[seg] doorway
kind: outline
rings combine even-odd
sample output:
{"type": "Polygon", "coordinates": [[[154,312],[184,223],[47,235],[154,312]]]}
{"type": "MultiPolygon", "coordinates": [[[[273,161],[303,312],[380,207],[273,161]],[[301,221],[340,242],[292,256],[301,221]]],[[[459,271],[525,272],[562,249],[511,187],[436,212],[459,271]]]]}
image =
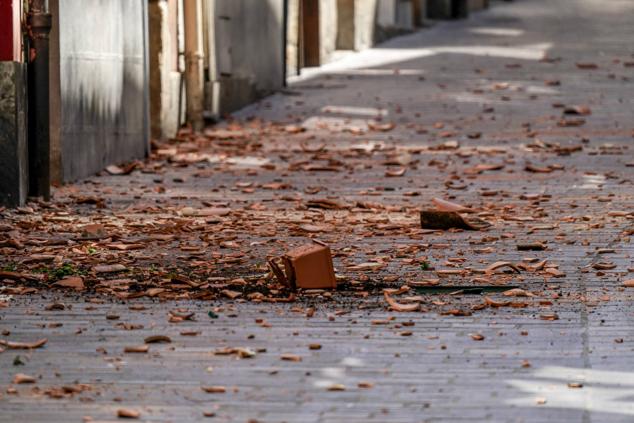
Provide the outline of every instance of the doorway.
{"type": "Polygon", "coordinates": [[[299,13],[300,23],[300,28],[299,32],[300,36],[299,45],[300,61],[299,59],[300,67],[315,67],[321,65],[320,54],[320,33],[319,10],[319,0],[301,0],[299,13]]]}

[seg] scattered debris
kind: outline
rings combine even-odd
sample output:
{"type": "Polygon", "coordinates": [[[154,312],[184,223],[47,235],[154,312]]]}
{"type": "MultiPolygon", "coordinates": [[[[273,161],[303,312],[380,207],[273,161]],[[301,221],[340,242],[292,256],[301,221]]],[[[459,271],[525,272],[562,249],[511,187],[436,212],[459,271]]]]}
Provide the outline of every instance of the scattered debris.
{"type": "Polygon", "coordinates": [[[124,352],[127,353],[147,353],[149,350],[149,345],[140,345],[136,346],[127,346],[124,348],[124,352]]]}
{"type": "Polygon", "coordinates": [[[613,269],[617,267],[615,263],[609,262],[597,262],[592,265],[592,269],[593,268],[597,270],[609,270],[613,269]]]}
{"type": "Polygon", "coordinates": [[[547,247],[544,243],[538,242],[532,242],[534,243],[518,244],[517,246],[517,250],[520,251],[543,251],[547,249],[547,247]]]}
{"type": "Polygon", "coordinates": [[[555,313],[552,312],[548,313],[544,313],[540,314],[540,319],[550,321],[559,320],[559,316],[555,313]]]}
{"type": "Polygon", "coordinates": [[[35,349],[43,347],[48,341],[46,338],[44,338],[37,341],[31,343],[15,342],[3,340],[0,340],[0,345],[5,346],[10,349],[24,349],[26,350],[31,349],[35,349]]]}
{"type": "Polygon", "coordinates": [[[172,342],[170,337],[163,335],[155,335],[144,338],[144,342],[147,344],[156,343],[170,343],[172,342]]]}
{"type": "Polygon", "coordinates": [[[396,127],[396,124],[392,122],[388,122],[384,123],[375,121],[371,121],[367,123],[369,129],[373,131],[383,132],[387,132],[390,131],[396,127]]]}
{"type": "Polygon", "coordinates": [[[139,411],[127,408],[121,408],[117,410],[117,417],[127,419],[139,419],[141,415],[139,411]]]}
{"type": "Polygon", "coordinates": [[[212,394],[223,394],[227,392],[227,391],[226,387],[222,386],[202,386],[201,388],[204,392],[212,394]]]}
{"type": "Polygon", "coordinates": [[[438,198],[432,198],[432,202],[436,209],[440,211],[454,212],[463,213],[471,213],[475,211],[468,207],[455,203],[445,200],[438,198]]]}
{"type": "Polygon", "coordinates": [[[514,264],[510,262],[504,261],[499,261],[490,265],[486,268],[479,272],[489,274],[499,269],[504,268],[508,268],[512,270],[513,272],[517,273],[521,273],[521,270],[514,264]]]}
{"type": "Polygon", "coordinates": [[[128,175],[140,165],[140,163],[135,161],[128,164],[122,167],[115,165],[106,166],[105,171],[112,175],[128,175]]]}
{"type": "MultiPolygon", "coordinates": [[[[399,312],[411,312],[416,311],[420,309],[420,303],[416,302],[405,304],[400,303],[393,299],[390,295],[389,290],[384,290],[384,297],[386,301],[392,310],[399,312]]],[[[402,292],[399,290],[392,292],[395,293],[402,292]]]]}
{"type": "Polygon", "coordinates": [[[81,291],[85,290],[84,281],[82,277],[74,276],[71,276],[64,278],[53,284],[53,286],[63,288],[68,288],[73,289],[76,291],[81,291]]]}
{"type": "Polygon", "coordinates": [[[592,114],[590,107],[583,105],[574,105],[572,106],[566,106],[563,111],[564,114],[575,115],[588,115],[592,114]]]}
{"type": "Polygon", "coordinates": [[[294,289],[298,288],[309,289],[321,289],[328,288],[333,289],[337,287],[337,282],[335,277],[330,248],[325,244],[313,239],[313,243],[305,245],[290,251],[280,258],[284,266],[284,271],[280,268],[274,259],[269,260],[269,265],[279,282],[283,285],[294,289]]]}
{"type": "Polygon", "coordinates": [[[515,288],[503,292],[504,297],[505,296],[512,297],[534,297],[536,296],[532,293],[528,291],[519,288],[515,288]]]}
{"type": "Polygon", "coordinates": [[[121,264],[114,264],[110,265],[99,265],[94,267],[93,270],[97,273],[112,273],[121,272],[126,270],[125,266],[121,264]]]}
{"type": "Polygon", "coordinates": [[[36,378],[22,373],[19,373],[14,376],[12,383],[17,384],[31,384],[36,382],[36,378]]]}
{"type": "Polygon", "coordinates": [[[596,63],[588,62],[577,62],[576,65],[578,69],[589,70],[593,70],[598,69],[598,65],[596,63]]]}
{"type": "Polygon", "coordinates": [[[455,229],[480,230],[490,226],[488,223],[479,219],[467,219],[457,212],[449,211],[424,210],[420,212],[420,217],[421,227],[424,229],[430,229],[445,230],[455,228],[455,229]]]}

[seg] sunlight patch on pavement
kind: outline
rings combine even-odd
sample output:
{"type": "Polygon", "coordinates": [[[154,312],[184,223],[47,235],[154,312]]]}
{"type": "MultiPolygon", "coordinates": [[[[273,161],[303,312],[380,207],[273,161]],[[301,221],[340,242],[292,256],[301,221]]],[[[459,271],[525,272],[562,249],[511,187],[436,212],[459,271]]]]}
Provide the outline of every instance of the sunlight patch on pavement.
{"type": "Polygon", "coordinates": [[[583,369],[570,367],[552,366],[537,369],[534,374],[536,377],[545,378],[561,379],[569,381],[575,380],[576,381],[587,382],[595,384],[603,384],[629,386],[634,387],[634,372],[601,370],[593,369],[583,369]]]}
{"type": "Polygon", "coordinates": [[[598,174],[594,175],[582,175],[583,181],[582,185],[575,185],[574,188],[589,189],[597,189],[601,187],[605,183],[607,179],[604,175],[598,174]]]}
{"type": "MultiPolygon", "coordinates": [[[[549,42],[543,43],[508,47],[498,46],[475,45],[459,46],[443,46],[424,48],[373,48],[356,53],[350,54],[337,61],[329,63],[317,68],[304,68],[301,75],[289,79],[292,83],[335,72],[343,73],[385,66],[392,66],[396,64],[442,54],[460,54],[476,56],[523,60],[541,60],[553,45],[549,42]]],[[[381,70],[390,75],[394,75],[394,69],[381,70]]]]}
{"type": "MultiPolygon", "coordinates": [[[[449,92],[442,95],[442,97],[453,100],[460,103],[491,104],[508,104],[508,102],[499,98],[499,91],[492,91],[476,94],[465,91],[453,93],[449,92]]],[[[509,91],[517,92],[522,91],[528,94],[551,95],[558,95],[560,91],[547,87],[541,87],[533,85],[524,86],[524,85],[515,83],[509,85],[509,91]]]]}
{"type": "Polygon", "coordinates": [[[537,86],[533,85],[528,85],[530,86],[525,87],[526,92],[530,94],[556,95],[560,94],[559,90],[548,87],[537,86]]]}
{"type": "Polygon", "coordinates": [[[431,49],[436,53],[449,53],[470,55],[501,58],[531,60],[538,60],[542,59],[547,51],[552,47],[552,43],[543,43],[539,44],[512,47],[488,46],[468,46],[446,47],[439,47],[431,49]]]}
{"type": "Polygon", "coordinates": [[[331,75],[343,74],[347,75],[360,76],[383,76],[406,75],[423,75],[427,72],[419,69],[407,69],[391,68],[389,69],[356,69],[339,71],[335,71],[328,73],[331,75]]]}
{"type": "Polygon", "coordinates": [[[347,370],[351,368],[359,368],[365,366],[365,362],[361,359],[354,357],[344,357],[339,364],[342,367],[325,367],[320,370],[321,379],[318,379],[313,382],[313,386],[317,388],[326,389],[336,384],[343,384],[344,386],[351,383],[352,376],[347,374],[347,370]]]}
{"type": "Polygon", "coordinates": [[[367,129],[367,119],[344,118],[328,116],[311,116],[302,122],[302,127],[309,129],[330,129],[328,130],[338,129],[342,130],[346,128],[355,127],[365,130],[367,129]]]}
{"type": "Polygon", "coordinates": [[[469,29],[469,32],[476,34],[488,35],[499,36],[510,36],[515,37],[523,35],[526,32],[523,30],[511,28],[486,27],[485,27],[477,27],[469,29]]]}
{"type": "Polygon", "coordinates": [[[545,367],[535,371],[532,375],[535,379],[531,380],[523,380],[515,379],[508,381],[509,385],[523,392],[527,395],[505,401],[510,405],[529,407],[542,407],[576,409],[597,412],[634,415],[634,403],[631,399],[634,395],[634,373],[623,371],[609,371],[579,368],[559,367],[545,367]],[[582,387],[575,388],[567,385],[572,382],[579,383],[582,387]]]}
{"type": "Polygon", "coordinates": [[[270,159],[266,158],[250,156],[244,156],[242,157],[232,157],[225,160],[226,163],[239,166],[246,167],[260,167],[270,162],[270,159]]]}
{"type": "Polygon", "coordinates": [[[342,365],[348,367],[363,367],[365,363],[364,363],[362,359],[357,358],[353,357],[345,357],[341,362],[342,365]]]}
{"type": "Polygon", "coordinates": [[[321,113],[341,114],[357,116],[378,117],[384,117],[388,115],[387,110],[383,109],[368,107],[344,106],[327,105],[322,108],[321,113]]]}
{"type": "Polygon", "coordinates": [[[459,93],[449,93],[442,96],[460,103],[490,104],[502,103],[503,101],[499,99],[492,99],[482,95],[478,94],[474,94],[466,92],[459,93]]]}
{"type": "MultiPolygon", "coordinates": [[[[384,49],[372,48],[356,53],[352,53],[336,61],[328,63],[320,67],[302,69],[302,75],[289,78],[289,82],[296,82],[332,73],[346,73],[350,71],[357,71],[361,70],[366,71],[373,67],[386,66],[404,61],[413,60],[423,57],[435,55],[433,51],[426,49],[384,49]]],[[[395,74],[393,69],[387,69],[388,75],[392,76],[395,74]]],[[[380,70],[380,72],[385,72],[386,70],[380,70]]]]}
{"type": "Polygon", "coordinates": [[[328,367],[321,369],[321,375],[326,378],[335,379],[339,380],[345,377],[345,369],[343,368],[339,368],[328,367]]]}
{"type": "Polygon", "coordinates": [[[223,155],[208,155],[207,160],[210,163],[225,163],[241,167],[259,167],[266,164],[270,162],[270,159],[261,157],[249,156],[241,156],[227,157],[223,155]]]}

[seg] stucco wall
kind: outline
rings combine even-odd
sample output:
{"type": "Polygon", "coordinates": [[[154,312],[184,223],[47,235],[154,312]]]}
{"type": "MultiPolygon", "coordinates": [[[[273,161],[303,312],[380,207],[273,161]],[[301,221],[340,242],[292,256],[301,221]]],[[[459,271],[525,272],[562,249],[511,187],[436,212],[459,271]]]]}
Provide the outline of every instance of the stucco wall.
{"type": "MultiPolygon", "coordinates": [[[[144,157],[149,151],[148,86],[146,43],[147,31],[147,2],[143,0],[51,0],[52,8],[59,10],[58,54],[59,66],[59,80],[51,82],[58,87],[60,109],[51,111],[59,114],[59,127],[52,129],[58,131],[61,154],[61,178],[64,183],[91,175],[110,164],[144,157]]],[[[56,92],[53,85],[51,92],[56,92]]]]}
{"type": "Polygon", "coordinates": [[[178,129],[179,119],[179,91],[181,78],[174,61],[176,47],[178,42],[170,25],[174,20],[174,16],[170,16],[170,5],[167,0],[149,0],[149,65],[150,87],[150,110],[151,132],[152,137],[158,139],[174,137],[178,129]]]}
{"type": "Polygon", "coordinates": [[[391,27],[395,25],[396,19],[396,4],[397,0],[378,0],[376,22],[378,26],[387,27],[391,27]]]}
{"type": "Polygon", "coordinates": [[[28,168],[26,120],[26,66],[22,63],[8,61],[0,63],[0,205],[12,207],[22,205],[27,196],[28,186],[28,168]]]}
{"type": "Polygon", "coordinates": [[[337,0],[337,21],[336,48],[343,50],[353,50],[355,47],[355,0],[337,0]]]}
{"type": "MultiPolygon", "coordinates": [[[[284,61],[285,47],[283,27],[284,0],[216,0],[215,5],[210,12],[214,15],[207,17],[209,25],[214,30],[214,47],[209,49],[215,53],[214,62],[210,65],[214,68],[212,80],[208,82],[213,84],[212,90],[220,91],[210,95],[217,95],[217,112],[222,113],[231,112],[248,104],[258,98],[282,87],[284,82],[284,61]]],[[[208,106],[211,99],[207,98],[208,106]]]]}
{"type": "Polygon", "coordinates": [[[378,5],[378,0],[355,0],[355,50],[359,51],[373,46],[375,42],[375,38],[376,20],[378,13],[377,9],[378,5]]]}
{"type": "Polygon", "coordinates": [[[320,8],[320,60],[321,64],[327,63],[330,59],[332,54],[336,49],[337,33],[337,0],[320,0],[319,6],[320,8]]]}
{"type": "MultiPolygon", "coordinates": [[[[410,31],[426,17],[426,0],[318,0],[320,11],[320,58],[322,64],[329,62],[332,58],[332,53],[337,49],[353,49],[359,51],[370,47],[390,37],[410,31]],[[418,10],[419,17],[414,13],[418,10]]],[[[298,45],[299,21],[300,17],[299,8],[300,0],[289,0],[289,6],[286,55],[288,75],[296,75],[299,59],[298,45]]]]}
{"type": "Polygon", "coordinates": [[[286,34],[287,38],[286,45],[286,58],[287,74],[288,76],[297,75],[299,64],[299,4],[300,0],[288,0],[287,23],[287,29],[286,34]]]}

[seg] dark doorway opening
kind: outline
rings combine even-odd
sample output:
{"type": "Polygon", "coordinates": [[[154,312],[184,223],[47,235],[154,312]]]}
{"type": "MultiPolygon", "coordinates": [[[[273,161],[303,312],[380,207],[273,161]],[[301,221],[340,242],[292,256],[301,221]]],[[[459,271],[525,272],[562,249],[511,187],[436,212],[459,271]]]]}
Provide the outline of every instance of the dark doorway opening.
{"type": "Polygon", "coordinates": [[[452,0],[451,7],[451,19],[460,19],[468,17],[468,7],[467,0],[452,0]]]}
{"type": "Polygon", "coordinates": [[[319,12],[319,0],[301,0],[300,5],[300,67],[314,67],[320,65],[320,39],[319,35],[320,31],[319,12]]]}

